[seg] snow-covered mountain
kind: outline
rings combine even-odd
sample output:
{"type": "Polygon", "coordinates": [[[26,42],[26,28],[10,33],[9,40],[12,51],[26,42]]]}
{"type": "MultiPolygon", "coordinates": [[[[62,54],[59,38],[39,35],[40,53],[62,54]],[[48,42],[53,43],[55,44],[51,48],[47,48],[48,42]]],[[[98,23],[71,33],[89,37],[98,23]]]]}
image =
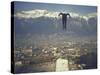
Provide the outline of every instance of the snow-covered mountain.
{"type": "Polygon", "coordinates": [[[24,11],[19,12],[14,15],[15,17],[22,18],[27,18],[25,19],[33,18],[44,17],[42,16],[46,17],[50,17],[55,18],[53,17],[58,17],[59,12],[54,12],[50,11],[52,12],[45,10],[41,10],[35,9],[37,10],[24,11]]]}
{"type": "MultiPolygon", "coordinates": [[[[54,18],[60,18],[62,17],[57,15],[61,12],[57,12],[46,10],[35,9],[35,10],[24,11],[18,12],[14,14],[15,17],[28,19],[33,18],[45,17],[54,18]]],[[[88,18],[97,16],[96,13],[92,13],[87,15],[82,16],[84,15],[80,15],[76,13],[69,12],[71,16],[71,17],[76,18],[76,17],[83,18],[87,20],[88,20],[88,18]]]]}

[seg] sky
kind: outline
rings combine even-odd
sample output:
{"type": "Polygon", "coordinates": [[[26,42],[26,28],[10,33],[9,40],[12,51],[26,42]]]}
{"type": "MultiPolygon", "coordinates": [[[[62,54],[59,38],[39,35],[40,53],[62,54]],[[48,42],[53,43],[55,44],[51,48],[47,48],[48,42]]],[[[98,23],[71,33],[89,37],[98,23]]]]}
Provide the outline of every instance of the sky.
{"type": "Polygon", "coordinates": [[[75,5],[61,4],[55,4],[45,3],[41,3],[27,2],[20,2],[16,1],[14,4],[16,5],[14,6],[15,12],[24,11],[38,9],[40,9],[52,11],[65,12],[72,12],[77,13],[81,15],[85,15],[90,13],[94,13],[97,12],[97,7],[95,6],[87,6],[79,5],[75,5]]]}
{"type": "MultiPolygon", "coordinates": [[[[34,19],[31,17],[39,14],[34,14],[33,12],[31,16],[31,13],[27,14],[29,13],[24,14],[24,12],[22,12],[19,16],[17,14],[17,16],[15,19],[15,23],[16,29],[15,29],[16,34],[21,35],[23,34],[28,35],[28,33],[32,34],[31,33],[35,36],[34,34],[36,34],[40,35],[39,38],[40,36],[41,38],[41,34],[46,35],[50,34],[61,33],[61,37],[63,35],[67,35],[73,37],[74,40],[74,37],[72,36],[78,36],[79,38],[84,36],[85,37],[90,38],[89,36],[91,35],[91,38],[94,38],[96,39],[97,31],[97,21],[96,17],[98,16],[93,16],[92,18],[92,22],[90,19],[90,21],[86,19],[83,17],[81,17],[75,18],[69,21],[69,24],[67,24],[68,30],[69,31],[64,31],[62,28],[62,24],[60,18],[59,18],[52,19],[48,17],[49,18],[44,18],[40,16],[39,18],[34,18],[34,19]],[[22,13],[22,20],[21,17],[20,19],[22,13]],[[24,18],[26,17],[28,16],[28,18],[24,18]],[[54,19],[58,19],[56,20],[54,19]],[[20,18],[18,18],[17,17],[18,17],[20,18]]],[[[97,7],[95,6],[86,6],[74,5],[60,4],[56,4],[40,3],[36,3],[30,2],[32,3],[26,2],[15,2],[15,8],[14,6],[15,12],[21,13],[20,12],[21,11],[25,11],[25,12],[30,11],[35,9],[39,9],[52,11],[59,12],[68,12],[66,13],[71,12],[76,13],[81,15],[85,15],[93,13],[96,13],[97,11],[97,7]]],[[[92,17],[88,17],[88,19],[90,18],[92,17]]],[[[43,39],[45,37],[44,35],[43,39]]],[[[57,37],[59,37],[58,35],[57,37]]]]}

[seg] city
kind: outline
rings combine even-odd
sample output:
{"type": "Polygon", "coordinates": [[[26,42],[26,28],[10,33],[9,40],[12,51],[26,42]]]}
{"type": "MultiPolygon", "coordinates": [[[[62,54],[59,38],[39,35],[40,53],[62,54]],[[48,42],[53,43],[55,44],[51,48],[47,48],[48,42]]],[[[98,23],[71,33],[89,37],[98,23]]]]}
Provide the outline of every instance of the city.
{"type": "Polygon", "coordinates": [[[63,59],[68,60],[68,70],[79,70],[92,68],[96,68],[97,60],[97,56],[96,58],[97,52],[96,53],[97,45],[95,41],[91,41],[87,42],[87,41],[83,43],[81,42],[65,42],[65,40],[62,44],[62,45],[57,44],[56,46],[52,45],[45,44],[39,47],[34,47],[30,46],[30,48],[28,48],[24,49],[24,48],[19,50],[15,50],[15,63],[16,71],[20,70],[20,67],[22,71],[20,72],[24,71],[23,72],[49,72],[49,71],[51,72],[56,71],[56,64],[57,66],[56,62],[59,58],[63,59]],[[31,70],[26,70],[28,68],[31,70]],[[31,65],[31,69],[30,67],[31,65]],[[18,67],[18,70],[17,69],[18,67]]]}

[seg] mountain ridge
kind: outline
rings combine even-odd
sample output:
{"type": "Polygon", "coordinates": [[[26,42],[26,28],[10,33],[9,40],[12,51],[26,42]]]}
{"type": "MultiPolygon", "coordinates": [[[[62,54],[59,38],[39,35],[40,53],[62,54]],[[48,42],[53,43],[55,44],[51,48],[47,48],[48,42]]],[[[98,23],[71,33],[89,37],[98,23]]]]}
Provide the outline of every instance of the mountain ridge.
{"type": "MultiPolygon", "coordinates": [[[[62,17],[57,15],[61,12],[57,12],[46,10],[34,9],[36,10],[32,10],[24,11],[16,12],[14,15],[14,17],[21,18],[19,19],[23,18],[28,19],[32,18],[35,19],[33,18],[45,17],[54,18],[58,19],[62,17]]],[[[71,12],[69,12],[72,18],[78,18],[76,17],[83,18],[86,20],[87,20],[92,17],[97,17],[97,14],[95,13],[96,12],[85,15],[81,15],[77,13],[71,12]]],[[[64,13],[66,13],[65,11],[64,13]]]]}

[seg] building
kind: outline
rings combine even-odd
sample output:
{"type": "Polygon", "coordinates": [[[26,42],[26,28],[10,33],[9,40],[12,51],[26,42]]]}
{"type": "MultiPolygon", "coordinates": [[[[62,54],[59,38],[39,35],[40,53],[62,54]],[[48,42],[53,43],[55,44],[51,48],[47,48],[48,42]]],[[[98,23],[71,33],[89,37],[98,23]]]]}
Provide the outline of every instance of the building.
{"type": "Polygon", "coordinates": [[[67,59],[58,58],[56,62],[56,71],[59,72],[64,71],[68,71],[69,70],[68,61],[67,59]]]}
{"type": "Polygon", "coordinates": [[[22,53],[26,56],[32,56],[33,53],[32,48],[28,48],[30,49],[26,49],[22,50],[22,53]]]}
{"type": "Polygon", "coordinates": [[[20,61],[16,61],[15,64],[15,66],[22,65],[22,62],[20,61]]]}

